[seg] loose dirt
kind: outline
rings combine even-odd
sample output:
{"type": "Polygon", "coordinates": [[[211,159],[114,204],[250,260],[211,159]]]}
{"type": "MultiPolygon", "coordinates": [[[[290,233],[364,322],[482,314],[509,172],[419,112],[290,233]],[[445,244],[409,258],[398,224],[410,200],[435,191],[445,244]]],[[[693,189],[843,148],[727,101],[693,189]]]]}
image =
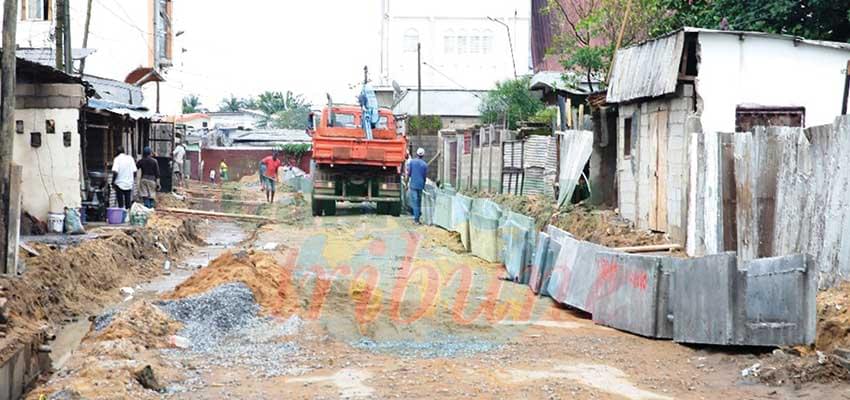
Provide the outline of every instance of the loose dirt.
{"type": "Polygon", "coordinates": [[[850,282],[845,282],[833,288],[820,292],[817,297],[818,316],[817,331],[816,348],[821,351],[830,351],[840,348],[850,349],[850,282]]]}
{"type": "Polygon", "coordinates": [[[165,299],[173,299],[184,298],[200,294],[226,283],[241,282],[250,288],[265,314],[269,315],[280,312],[287,313],[291,311],[295,304],[296,296],[290,284],[291,271],[279,265],[271,253],[256,251],[226,252],[221,255],[176,288],[173,293],[166,295],[165,299]]]}
{"type": "Polygon", "coordinates": [[[161,348],[167,345],[167,337],[175,333],[180,329],[181,325],[172,319],[158,307],[146,301],[139,301],[126,310],[116,314],[110,323],[102,331],[89,333],[101,341],[129,339],[135,344],[142,345],[146,348],[161,348]]]}

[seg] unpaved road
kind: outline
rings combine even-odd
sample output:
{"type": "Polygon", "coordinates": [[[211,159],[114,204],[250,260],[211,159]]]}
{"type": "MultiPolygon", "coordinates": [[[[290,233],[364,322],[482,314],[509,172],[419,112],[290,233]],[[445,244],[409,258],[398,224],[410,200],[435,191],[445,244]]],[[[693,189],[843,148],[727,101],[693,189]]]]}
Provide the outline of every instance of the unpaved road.
{"type": "MultiPolygon", "coordinates": [[[[741,380],[740,370],[757,361],[752,349],[690,348],[667,341],[652,340],[595,325],[584,315],[558,307],[548,299],[534,297],[526,287],[501,280],[503,268],[454,251],[458,246],[451,234],[432,227],[413,226],[407,219],[353,213],[349,215],[311,219],[304,225],[268,225],[248,234],[240,246],[247,249],[264,249],[292,272],[281,288],[282,304],[294,305],[269,312],[284,329],[272,342],[285,349],[271,359],[257,355],[258,344],[247,339],[222,349],[244,357],[215,363],[182,349],[143,349],[136,357],[159,367],[164,393],[145,392],[145,397],[200,399],[242,398],[259,399],[300,398],[404,398],[598,399],[617,398],[642,399],[692,398],[696,399],[779,398],[849,398],[847,386],[818,385],[771,387],[741,380]]],[[[228,224],[229,231],[211,227],[207,232],[237,236],[228,224]]]]}

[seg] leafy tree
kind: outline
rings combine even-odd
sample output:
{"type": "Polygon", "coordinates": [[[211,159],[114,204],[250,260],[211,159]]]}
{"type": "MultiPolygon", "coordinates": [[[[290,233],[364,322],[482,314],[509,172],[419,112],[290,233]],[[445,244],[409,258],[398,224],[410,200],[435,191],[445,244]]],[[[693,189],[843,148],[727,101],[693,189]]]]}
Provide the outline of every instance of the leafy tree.
{"type": "Polygon", "coordinates": [[[846,1],[826,0],[662,0],[662,6],[670,11],[668,17],[660,27],[667,30],[677,29],[683,26],[692,26],[715,29],[728,26],[728,29],[737,30],[759,31],[794,35],[812,39],[846,42],[850,41],[850,4],[846,1]]]}
{"type": "Polygon", "coordinates": [[[306,129],[307,125],[307,120],[310,109],[310,104],[306,102],[302,95],[297,95],[290,91],[285,92],[267,91],[258,95],[256,99],[251,99],[245,103],[253,105],[262,113],[263,117],[259,122],[258,126],[262,128],[275,128],[306,129]]]}
{"type": "Polygon", "coordinates": [[[243,109],[244,105],[243,101],[239,99],[232,95],[230,97],[222,99],[222,100],[219,106],[219,112],[237,112],[243,109]]]}
{"type": "Polygon", "coordinates": [[[194,113],[201,112],[201,103],[198,95],[194,94],[190,94],[182,99],[182,112],[185,114],[189,114],[194,113]]]}
{"type": "Polygon", "coordinates": [[[482,115],[482,122],[498,124],[506,118],[509,129],[516,129],[519,121],[526,120],[543,108],[543,103],[529,92],[530,77],[523,77],[516,79],[503,81],[496,84],[496,89],[488,93],[484,98],[479,109],[482,115]]]}
{"type": "MultiPolygon", "coordinates": [[[[624,26],[621,44],[624,47],[649,38],[654,32],[654,27],[664,20],[666,12],[661,3],[666,0],[587,0],[583,1],[565,0],[549,0],[547,7],[542,11],[551,15],[558,33],[555,38],[554,45],[550,52],[559,55],[562,63],[567,69],[581,73],[589,82],[595,80],[606,81],[608,72],[620,32],[624,26]],[[623,25],[627,7],[629,11],[627,23],[623,25]]],[[[564,76],[568,83],[571,78],[564,76]]]]}

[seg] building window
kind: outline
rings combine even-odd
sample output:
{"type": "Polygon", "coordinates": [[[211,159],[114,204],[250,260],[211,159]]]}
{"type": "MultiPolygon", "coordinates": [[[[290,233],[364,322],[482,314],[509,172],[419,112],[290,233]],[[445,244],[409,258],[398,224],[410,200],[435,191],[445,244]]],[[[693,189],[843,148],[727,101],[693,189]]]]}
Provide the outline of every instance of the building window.
{"type": "Polygon", "coordinates": [[[456,37],[453,32],[453,31],[449,30],[444,36],[444,54],[453,54],[455,51],[456,37]]]}
{"type": "Polygon", "coordinates": [[[52,0],[22,0],[21,5],[21,20],[38,21],[46,21],[50,19],[52,7],[52,0]]]}
{"type": "Polygon", "coordinates": [[[624,157],[631,157],[632,143],[633,143],[632,139],[633,131],[632,118],[624,118],[624,157]]]}
{"type": "Polygon", "coordinates": [[[159,68],[171,66],[173,40],[172,39],[173,35],[172,22],[172,0],[154,0],[154,28],[155,32],[154,41],[154,54],[155,68],[159,68]]]}
{"type": "Polygon", "coordinates": [[[487,30],[481,38],[481,53],[484,54],[489,54],[492,50],[492,32],[488,30],[487,30]]]}
{"type": "Polygon", "coordinates": [[[457,38],[457,53],[460,54],[466,54],[467,52],[467,36],[464,34],[460,34],[457,38]]]}
{"type": "Polygon", "coordinates": [[[417,52],[417,48],[419,43],[419,37],[418,32],[414,29],[410,29],[405,32],[403,43],[404,48],[404,52],[410,53],[417,52]]]}
{"type": "Polygon", "coordinates": [[[471,36],[470,35],[469,41],[470,53],[473,54],[477,54],[481,52],[481,36],[475,35],[471,36]]]}

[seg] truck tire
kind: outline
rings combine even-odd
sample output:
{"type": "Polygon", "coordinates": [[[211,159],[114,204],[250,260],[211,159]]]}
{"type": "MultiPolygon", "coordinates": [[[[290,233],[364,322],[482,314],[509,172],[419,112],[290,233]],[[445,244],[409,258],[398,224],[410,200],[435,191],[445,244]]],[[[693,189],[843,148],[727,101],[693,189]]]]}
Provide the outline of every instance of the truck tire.
{"type": "Polygon", "coordinates": [[[322,214],[322,206],[321,201],[314,198],[311,198],[312,215],[315,216],[321,216],[322,214]]]}
{"type": "Polygon", "coordinates": [[[324,212],[326,216],[332,216],[336,215],[336,201],[334,200],[328,200],[323,202],[324,204],[324,212]]]}
{"type": "Polygon", "coordinates": [[[398,218],[401,214],[402,207],[402,203],[400,200],[399,202],[389,203],[387,205],[388,210],[388,214],[398,218]]]}

